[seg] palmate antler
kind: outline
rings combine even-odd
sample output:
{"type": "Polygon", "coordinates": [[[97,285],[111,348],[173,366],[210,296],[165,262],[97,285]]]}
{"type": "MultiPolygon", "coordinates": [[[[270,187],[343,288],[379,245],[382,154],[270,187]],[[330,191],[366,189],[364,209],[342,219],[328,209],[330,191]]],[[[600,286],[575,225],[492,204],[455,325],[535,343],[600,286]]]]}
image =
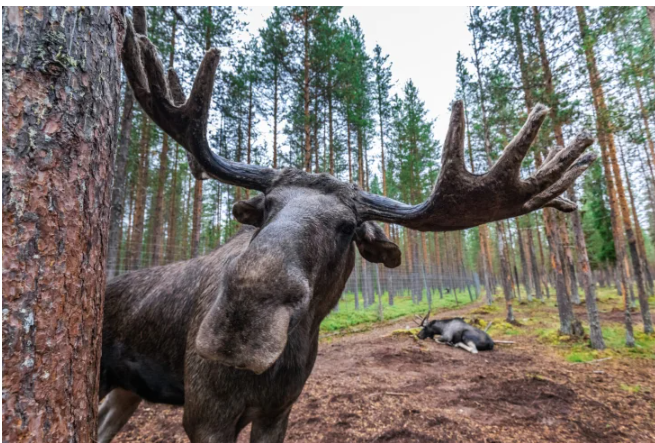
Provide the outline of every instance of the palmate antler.
{"type": "Polygon", "coordinates": [[[593,143],[593,138],[587,133],[581,133],[564,149],[552,150],[542,167],[532,176],[524,180],[519,177],[521,164],[549,110],[540,104],[534,107],[521,131],[507,146],[502,155],[486,174],[476,175],[466,170],[464,159],[464,111],[462,101],[454,102],[448,131],[443,150],[441,171],[436,184],[428,200],[418,205],[407,205],[385,197],[364,192],[359,193],[358,202],[363,219],[389,222],[424,231],[443,231],[464,229],[490,222],[523,215],[540,208],[547,206],[566,212],[576,210],[575,204],[559,196],[579,177],[596,158],[594,152],[582,155],[585,149],[593,143]]]}
{"type": "MultiPolygon", "coordinates": [[[[436,184],[429,198],[422,204],[408,205],[386,197],[358,190],[353,195],[357,213],[362,221],[371,220],[389,222],[424,231],[444,231],[465,229],[486,223],[522,215],[546,206],[569,212],[576,209],[575,204],[559,196],[582,174],[595,158],[594,153],[582,154],[594,141],[588,133],[579,134],[566,148],[552,150],[539,170],[527,179],[520,179],[521,164],[548,113],[548,109],[542,105],[535,106],[522,129],[508,145],[500,158],[486,174],[476,175],[466,170],[464,159],[464,143],[465,125],[463,104],[459,100],[453,106],[449,127],[442,154],[442,167],[436,184]]],[[[280,171],[270,168],[228,161],[212,152],[206,138],[208,114],[219,55],[218,49],[211,49],[204,56],[188,99],[184,94],[174,70],[170,69],[167,78],[154,46],[145,36],[135,33],[135,26],[128,20],[123,56],[123,62],[127,77],[138,101],[150,118],[190,153],[209,176],[226,183],[265,192],[270,188],[280,171]]],[[[137,30],[145,29],[145,11],[140,7],[134,7],[134,16],[137,30]]]]}

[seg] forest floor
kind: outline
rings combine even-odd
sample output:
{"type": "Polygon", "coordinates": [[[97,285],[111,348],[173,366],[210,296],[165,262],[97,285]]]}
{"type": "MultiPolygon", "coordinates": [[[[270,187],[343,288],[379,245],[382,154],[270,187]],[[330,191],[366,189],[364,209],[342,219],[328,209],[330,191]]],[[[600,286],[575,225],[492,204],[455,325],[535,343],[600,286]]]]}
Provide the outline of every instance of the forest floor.
{"type": "MultiPolygon", "coordinates": [[[[620,300],[609,290],[599,290],[599,306],[608,351],[592,351],[583,340],[578,342],[557,335],[557,309],[553,301],[514,304],[518,326],[505,323],[502,303],[486,306],[479,302],[457,309],[441,309],[432,318],[461,316],[480,325],[493,321],[489,333],[494,339],[514,341],[512,345],[499,344],[494,351],[475,355],[430,341],[417,341],[405,328],[414,327],[411,317],[394,320],[365,331],[339,336],[324,334],[314,371],[291,414],[287,442],[521,442],[655,442],[655,337],[644,336],[638,310],[633,315],[638,347],[624,348],[620,300]]],[[[163,405],[143,404],[116,439],[120,442],[188,442],[181,425],[183,410],[163,405]]],[[[581,319],[585,318],[584,305],[575,310],[581,319]]],[[[240,437],[239,442],[248,442],[247,428],[240,437]]]]}

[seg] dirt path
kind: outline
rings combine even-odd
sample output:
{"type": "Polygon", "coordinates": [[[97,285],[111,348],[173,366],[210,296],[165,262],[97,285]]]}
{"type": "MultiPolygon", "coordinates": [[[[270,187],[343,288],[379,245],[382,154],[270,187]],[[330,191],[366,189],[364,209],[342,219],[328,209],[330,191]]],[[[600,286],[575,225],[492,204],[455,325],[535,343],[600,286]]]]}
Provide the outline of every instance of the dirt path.
{"type": "MultiPolygon", "coordinates": [[[[608,360],[592,364],[572,364],[566,362],[549,348],[526,336],[511,337],[517,344],[510,346],[498,346],[494,352],[475,355],[432,342],[417,342],[407,336],[389,337],[391,331],[412,324],[406,319],[368,332],[339,338],[321,345],[314,371],[291,415],[287,442],[521,442],[655,442],[655,366],[652,360],[608,360]]],[[[165,406],[145,404],[116,439],[121,442],[167,442],[188,441],[181,426],[181,410],[165,406]]],[[[471,308],[443,313],[441,317],[470,312],[471,308]]],[[[238,441],[248,442],[246,431],[238,441]]]]}

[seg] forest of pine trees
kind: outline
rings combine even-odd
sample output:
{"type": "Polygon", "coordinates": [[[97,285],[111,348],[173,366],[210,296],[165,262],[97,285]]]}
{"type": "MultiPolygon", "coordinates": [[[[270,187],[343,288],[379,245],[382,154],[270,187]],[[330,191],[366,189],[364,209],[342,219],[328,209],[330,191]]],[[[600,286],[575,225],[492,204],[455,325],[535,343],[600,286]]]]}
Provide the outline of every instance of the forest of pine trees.
{"type": "MultiPolygon", "coordinates": [[[[549,148],[561,146],[583,128],[594,134],[599,159],[581,181],[567,191],[567,198],[577,201],[581,210],[568,215],[549,209],[462,232],[422,233],[395,226],[385,226],[385,231],[403,250],[404,264],[398,271],[381,270],[359,259],[348,287],[365,306],[381,301],[383,291],[392,305],[394,295],[409,290],[419,301],[424,293],[430,298],[457,286],[474,297],[504,298],[508,321],[514,321],[513,302],[556,298],[562,333],[575,335],[583,332],[572,306],[585,301],[593,348],[604,348],[595,302],[597,285],[616,287],[624,301],[627,345],[634,343],[632,319],[639,315],[647,332],[653,332],[647,300],[653,293],[655,224],[655,29],[645,7],[584,8],[580,7],[505,7],[469,9],[470,50],[457,55],[457,97],[465,103],[467,167],[475,173],[484,173],[522,125],[529,111],[539,102],[550,107],[549,117],[523,167],[526,176],[545,161],[549,148]]],[[[149,7],[149,38],[157,45],[165,66],[175,66],[187,89],[205,50],[215,45],[223,52],[210,115],[209,137],[216,151],[230,160],[328,173],[370,191],[413,204],[424,200],[439,172],[441,143],[420,92],[412,80],[397,85],[385,48],[366,46],[365,31],[355,17],[345,17],[339,7],[275,7],[258,34],[241,40],[245,27],[238,9],[225,7],[149,7]]],[[[196,257],[224,243],[240,228],[231,215],[232,204],[249,196],[249,191],[206,179],[180,147],[144,116],[123,81],[108,258],[109,275],[196,257]]]]}

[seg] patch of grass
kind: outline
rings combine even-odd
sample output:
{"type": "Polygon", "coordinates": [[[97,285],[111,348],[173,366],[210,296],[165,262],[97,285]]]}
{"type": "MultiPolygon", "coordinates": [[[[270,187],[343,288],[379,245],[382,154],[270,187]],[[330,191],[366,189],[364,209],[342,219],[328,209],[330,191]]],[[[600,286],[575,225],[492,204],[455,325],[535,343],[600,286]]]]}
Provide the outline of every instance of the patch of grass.
{"type": "Polygon", "coordinates": [[[571,363],[582,363],[592,361],[596,358],[590,354],[592,353],[580,352],[572,352],[565,356],[566,360],[571,363]]]}
{"type": "MultiPolygon", "coordinates": [[[[379,317],[379,308],[377,303],[364,308],[362,302],[360,293],[360,302],[359,309],[355,309],[354,293],[346,293],[344,297],[339,303],[338,309],[330,313],[321,324],[320,332],[324,333],[345,331],[359,325],[372,324],[381,321],[379,317]]],[[[388,292],[384,293],[382,297],[382,321],[386,321],[417,314],[424,316],[428,310],[428,303],[426,293],[424,289],[422,301],[415,304],[409,294],[393,297],[393,306],[388,305],[388,292]]],[[[465,290],[455,293],[444,294],[443,298],[439,298],[438,293],[432,297],[432,307],[431,316],[439,315],[439,310],[448,309],[454,309],[471,303],[469,293],[465,290]],[[454,300],[457,295],[457,302],[454,300]]]]}
{"type": "Polygon", "coordinates": [[[634,394],[641,392],[642,390],[641,386],[639,384],[635,385],[630,385],[623,383],[622,382],[620,386],[622,390],[623,390],[630,393],[636,393],[634,394]]]}

